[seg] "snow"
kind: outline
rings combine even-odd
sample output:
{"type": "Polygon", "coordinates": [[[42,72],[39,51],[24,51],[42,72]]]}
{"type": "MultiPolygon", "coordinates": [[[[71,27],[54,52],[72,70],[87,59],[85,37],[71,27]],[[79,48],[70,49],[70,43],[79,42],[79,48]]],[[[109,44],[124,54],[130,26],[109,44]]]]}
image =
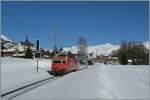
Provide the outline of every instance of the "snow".
{"type": "Polygon", "coordinates": [[[1,37],[3,40],[12,42],[12,40],[5,36],[6,35],[1,34],[1,37]]]}
{"type": "Polygon", "coordinates": [[[37,74],[36,69],[36,63],[37,63],[36,59],[30,59],[16,58],[6,57],[2,57],[1,60],[1,84],[2,90],[1,88],[2,93],[1,91],[2,94],[18,88],[28,84],[30,84],[36,81],[38,81],[49,77],[53,77],[46,71],[48,71],[50,70],[50,66],[51,60],[49,59],[40,59],[39,62],[39,71],[37,74]]]}
{"type": "Polygon", "coordinates": [[[19,42],[18,47],[18,51],[20,52],[25,51],[24,47],[22,46],[21,45],[19,42]]]}
{"type": "MultiPolygon", "coordinates": [[[[120,45],[116,45],[109,43],[104,43],[106,44],[101,44],[93,46],[88,46],[88,50],[87,48],[88,54],[93,53],[93,56],[100,55],[106,55],[106,56],[110,54],[113,50],[118,50],[120,47],[120,45]]],[[[78,46],[73,46],[71,47],[64,47],[63,50],[64,51],[66,52],[70,50],[72,53],[78,53],[78,46]]],[[[147,41],[142,44],[147,48],[149,48],[149,41],[147,41]]]]}
{"type": "Polygon", "coordinates": [[[114,50],[120,49],[119,48],[120,46],[119,45],[115,45],[108,43],[104,44],[103,44],[95,46],[90,46],[88,47],[88,51],[89,53],[93,52],[95,56],[96,55],[108,55],[114,50]]]}
{"type": "Polygon", "coordinates": [[[149,49],[149,45],[150,45],[149,41],[143,43],[146,48],[149,49]]]}
{"type": "Polygon", "coordinates": [[[17,56],[21,56],[19,57],[23,56],[22,57],[26,55],[24,54],[13,54],[13,57],[17,56]]]}
{"type": "Polygon", "coordinates": [[[128,59],[128,63],[132,63],[133,61],[130,59],[128,59]]]}
{"type": "Polygon", "coordinates": [[[11,49],[6,49],[2,50],[4,51],[7,52],[5,51],[12,52],[17,50],[15,48],[9,48],[11,49]]]}
{"type": "MultiPolygon", "coordinates": [[[[15,100],[18,99],[18,100],[23,99],[138,99],[147,99],[149,95],[149,66],[147,65],[105,65],[101,63],[96,63],[93,65],[91,65],[86,68],[84,68],[88,66],[80,66],[81,70],[83,67],[83,70],[78,71],[70,73],[64,76],[52,81],[38,87],[25,93],[14,98],[15,100]]],[[[46,71],[49,71],[51,67],[51,60],[49,59],[40,59],[39,62],[39,68],[40,68],[38,73],[36,72],[36,68],[37,60],[35,59],[12,58],[10,57],[2,57],[1,60],[1,85],[2,89],[1,90],[2,94],[18,88],[35,82],[43,79],[53,77],[46,71]]]]}
{"type": "Polygon", "coordinates": [[[149,78],[148,74],[149,66],[145,65],[105,65],[100,63],[96,63],[93,65],[89,66],[86,69],[71,73],[43,85],[27,92],[14,98],[15,100],[18,99],[18,100],[23,99],[138,99],[148,99],[149,89],[149,78]]]}
{"type": "MultiPolygon", "coordinates": [[[[120,46],[119,45],[115,45],[108,43],[104,44],[102,44],[94,46],[88,46],[88,50],[87,48],[88,54],[93,53],[93,56],[100,55],[108,55],[114,50],[120,49],[119,48],[120,46]]],[[[63,48],[63,52],[64,51],[66,52],[70,50],[72,53],[78,53],[78,47],[77,46],[73,46],[71,47],[67,47],[63,48]]]]}
{"type": "Polygon", "coordinates": [[[113,80],[114,84],[115,84],[117,89],[121,96],[121,98],[132,99],[138,98],[139,99],[147,99],[149,96],[149,66],[144,65],[140,66],[142,65],[128,65],[124,66],[116,65],[114,69],[114,66],[110,65],[108,66],[109,68],[108,73],[111,73],[108,76],[109,78],[113,80]]]}

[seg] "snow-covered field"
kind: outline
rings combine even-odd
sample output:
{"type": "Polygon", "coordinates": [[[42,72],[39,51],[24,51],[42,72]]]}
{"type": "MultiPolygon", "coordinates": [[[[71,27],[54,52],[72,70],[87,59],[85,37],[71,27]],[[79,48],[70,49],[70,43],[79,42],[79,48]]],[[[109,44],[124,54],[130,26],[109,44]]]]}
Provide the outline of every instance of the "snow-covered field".
{"type": "Polygon", "coordinates": [[[3,57],[5,58],[1,58],[1,85],[2,89],[1,90],[2,94],[3,94],[10,91],[19,88],[17,87],[21,87],[25,85],[30,84],[36,81],[50,77],[52,77],[47,71],[51,70],[50,69],[50,66],[51,60],[47,59],[43,59],[39,60],[39,70],[38,74],[36,71],[37,61],[34,59],[27,59],[17,58],[3,57]]]}
{"type": "MultiPolygon", "coordinates": [[[[137,66],[131,65],[106,65],[99,63],[95,63],[94,65],[90,66],[89,65],[86,69],[71,73],[57,79],[45,84],[38,87],[14,98],[12,99],[19,99],[17,100],[24,99],[76,99],[103,99],[101,98],[108,99],[144,99],[148,98],[149,90],[149,66],[143,65],[135,65],[137,66]]],[[[1,62],[2,76],[2,93],[13,89],[25,84],[47,77],[53,77],[46,71],[48,71],[50,67],[49,63],[52,62],[49,60],[45,60],[43,59],[39,62],[42,69],[39,70],[39,73],[36,73],[35,66],[36,68],[36,62],[35,60],[10,58],[2,58],[1,62]]]]}

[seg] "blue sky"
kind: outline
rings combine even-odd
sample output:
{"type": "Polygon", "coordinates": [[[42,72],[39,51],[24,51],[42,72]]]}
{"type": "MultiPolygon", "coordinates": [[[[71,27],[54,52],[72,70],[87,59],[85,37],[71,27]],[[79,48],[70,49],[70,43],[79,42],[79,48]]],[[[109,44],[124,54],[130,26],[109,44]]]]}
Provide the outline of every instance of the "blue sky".
{"type": "Polygon", "coordinates": [[[64,46],[77,45],[78,37],[82,35],[86,38],[88,45],[94,45],[106,43],[119,44],[122,40],[129,41],[139,41],[143,42],[148,41],[149,37],[148,28],[149,30],[148,21],[149,15],[148,6],[148,1],[141,2],[143,1],[136,2],[138,1],[133,2],[129,1],[123,2],[101,2],[103,1],[95,2],[92,1],[88,2],[83,2],[79,1],[73,2],[51,2],[53,1],[45,2],[28,2],[30,1],[22,2],[18,2],[12,1],[14,2],[2,2],[2,33],[12,39],[18,42],[25,40],[25,33],[29,33],[29,40],[34,43],[36,38],[36,34],[39,34],[40,39],[41,43],[41,47],[46,48],[52,48],[54,43],[54,38],[53,27],[56,26],[57,40],[57,45],[62,47],[64,46]]]}

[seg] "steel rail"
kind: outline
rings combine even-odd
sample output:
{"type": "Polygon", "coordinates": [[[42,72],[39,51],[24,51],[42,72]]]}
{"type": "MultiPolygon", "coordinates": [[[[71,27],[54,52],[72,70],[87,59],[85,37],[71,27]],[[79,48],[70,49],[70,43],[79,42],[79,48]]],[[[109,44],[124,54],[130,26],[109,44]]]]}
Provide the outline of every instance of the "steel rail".
{"type": "Polygon", "coordinates": [[[58,76],[56,77],[52,77],[41,80],[30,84],[24,86],[16,89],[8,92],[1,95],[2,99],[4,98],[5,99],[9,100],[13,98],[26,92],[40,86],[47,83],[48,82],[55,80],[61,77],[58,76]]]}

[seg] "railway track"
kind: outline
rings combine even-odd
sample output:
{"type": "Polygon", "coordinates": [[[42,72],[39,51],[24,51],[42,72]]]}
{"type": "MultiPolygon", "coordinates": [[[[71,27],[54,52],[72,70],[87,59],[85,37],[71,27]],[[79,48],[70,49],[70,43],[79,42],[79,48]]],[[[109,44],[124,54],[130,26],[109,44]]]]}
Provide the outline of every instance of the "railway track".
{"type": "MultiPolygon", "coordinates": [[[[49,78],[48,78],[35,82],[21,87],[11,91],[5,93],[1,95],[1,98],[5,100],[9,100],[15,98],[17,96],[22,94],[35,88],[47,83],[48,82],[55,80],[59,78],[60,78],[60,76],[56,76],[58,77],[54,76],[49,78]]],[[[87,67],[83,67],[85,68],[80,68],[79,71],[82,70],[89,68],[87,67]]]]}
{"type": "Polygon", "coordinates": [[[79,71],[82,70],[89,68],[87,67],[83,67],[85,68],[80,68],[79,71]]]}
{"type": "Polygon", "coordinates": [[[12,91],[10,91],[1,95],[1,98],[5,100],[5,99],[8,100],[13,99],[13,98],[26,92],[40,86],[46,83],[57,79],[61,77],[58,76],[56,77],[52,77],[48,78],[35,82],[31,84],[26,85],[22,87],[16,89],[12,91]]]}

